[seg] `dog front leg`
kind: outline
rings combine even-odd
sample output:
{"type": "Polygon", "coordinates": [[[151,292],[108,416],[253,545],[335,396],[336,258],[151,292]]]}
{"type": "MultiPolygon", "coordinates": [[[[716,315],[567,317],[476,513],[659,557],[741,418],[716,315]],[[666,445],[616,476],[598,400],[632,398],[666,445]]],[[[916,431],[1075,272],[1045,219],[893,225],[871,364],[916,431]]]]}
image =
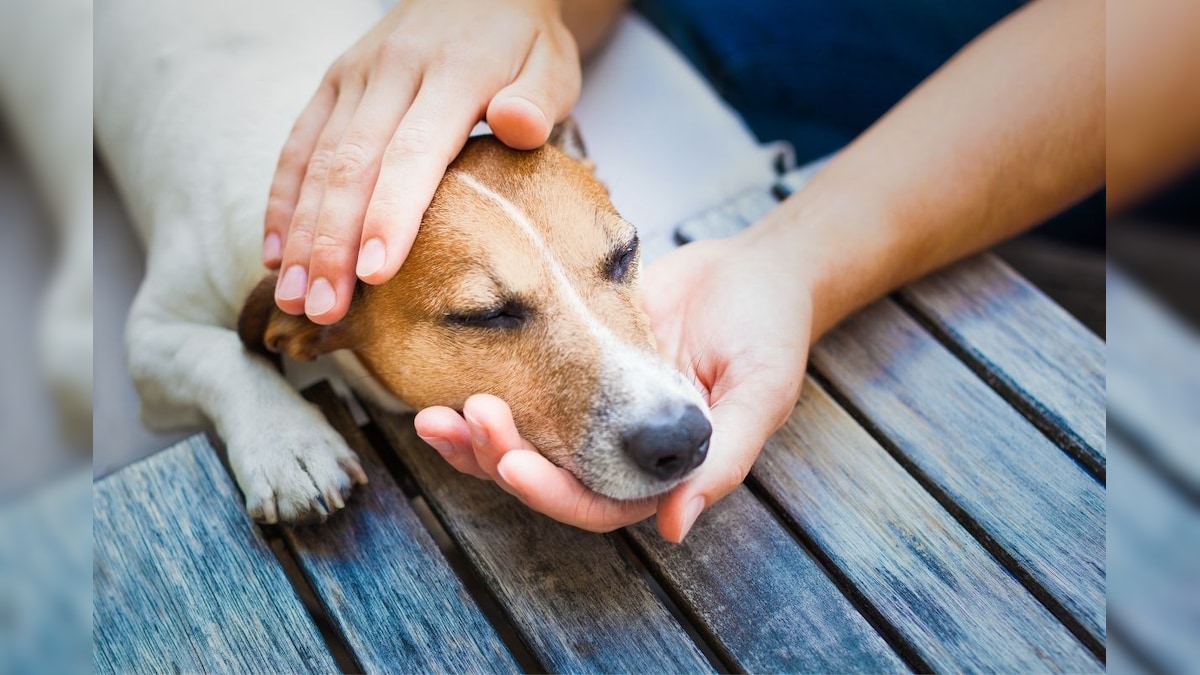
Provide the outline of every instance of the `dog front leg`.
{"type": "MultiPolygon", "coordinates": [[[[247,352],[234,331],[214,326],[139,315],[135,312],[128,327],[128,355],[131,372],[143,403],[143,418],[154,417],[156,410],[198,411],[211,420],[226,445],[229,462],[244,496],[248,513],[259,522],[293,524],[319,522],[343,506],[354,484],[367,482],[357,456],[314,406],[305,401],[265,359],[247,352]]],[[[187,419],[176,414],[171,421],[187,419]]],[[[149,425],[162,420],[146,419],[149,425]]]]}

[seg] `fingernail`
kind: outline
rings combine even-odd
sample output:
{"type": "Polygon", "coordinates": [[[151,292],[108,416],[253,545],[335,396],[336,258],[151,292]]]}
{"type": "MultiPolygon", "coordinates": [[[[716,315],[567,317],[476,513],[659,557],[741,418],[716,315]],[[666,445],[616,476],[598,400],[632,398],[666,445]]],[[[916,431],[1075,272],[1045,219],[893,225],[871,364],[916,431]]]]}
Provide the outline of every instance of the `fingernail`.
{"type": "Polygon", "coordinates": [[[306,284],[306,271],[301,265],[294,265],[287,270],[279,283],[276,293],[277,298],[283,300],[291,300],[299,298],[304,295],[306,284]]]}
{"type": "Polygon", "coordinates": [[[357,276],[361,278],[372,275],[381,269],[384,265],[386,261],[386,251],[383,242],[377,238],[372,238],[363,245],[360,251],[356,271],[357,276]]]}
{"type": "Polygon", "coordinates": [[[453,446],[448,440],[438,437],[431,437],[419,436],[423,441],[435,449],[441,456],[445,457],[449,455],[453,452],[453,446]]]}
{"type": "Polygon", "coordinates": [[[510,485],[512,485],[512,481],[510,475],[510,468],[502,461],[496,465],[497,472],[500,476],[501,480],[510,485]]]}
{"type": "Polygon", "coordinates": [[[281,256],[281,242],[279,237],[275,232],[267,235],[263,243],[263,249],[262,254],[264,263],[278,260],[281,256]]]}
{"type": "Polygon", "coordinates": [[[698,517],[705,507],[705,498],[702,496],[696,496],[688,503],[684,514],[683,525],[679,541],[681,544],[683,540],[691,530],[698,517]]]}
{"type": "Polygon", "coordinates": [[[308,293],[304,312],[310,316],[320,316],[333,308],[336,303],[336,293],[328,280],[323,277],[319,277],[313,281],[308,293]]]}
{"type": "Polygon", "coordinates": [[[487,446],[487,435],[484,428],[470,416],[463,414],[468,424],[473,443],[476,448],[481,448],[487,446]]]}

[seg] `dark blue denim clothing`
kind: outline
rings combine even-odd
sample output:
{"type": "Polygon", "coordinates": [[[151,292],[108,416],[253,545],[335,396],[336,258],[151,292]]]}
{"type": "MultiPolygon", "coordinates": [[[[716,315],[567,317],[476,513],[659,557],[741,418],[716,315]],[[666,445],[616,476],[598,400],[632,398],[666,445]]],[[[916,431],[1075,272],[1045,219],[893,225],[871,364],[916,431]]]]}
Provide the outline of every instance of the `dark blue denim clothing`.
{"type": "MultiPolygon", "coordinates": [[[[705,75],[720,95],[735,108],[762,142],[784,138],[794,146],[800,163],[828,155],[849,143],[968,42],[1024,3],[1011,0],[641,0],[635,6],[705,75]]],[[[1104,205],[1102,192],[1054,219],[1043,228],[1048,234],[1104,247],[1104,205]]]]}

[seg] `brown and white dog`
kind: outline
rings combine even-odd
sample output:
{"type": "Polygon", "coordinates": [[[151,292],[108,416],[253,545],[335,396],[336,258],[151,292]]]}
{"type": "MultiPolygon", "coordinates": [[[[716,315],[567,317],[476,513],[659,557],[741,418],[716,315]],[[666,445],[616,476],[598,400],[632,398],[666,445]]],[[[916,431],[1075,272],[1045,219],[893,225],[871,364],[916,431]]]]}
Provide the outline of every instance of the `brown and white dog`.
{"type": "Polygon", "coordinates": [[[530,152],[512,151],[490,137],[472,139],[446,173],[404,266],[393,280],[377,287],[359,286],[347,319],[327,328],[277,311],[258,259],[262,212],[277,152],[293,118],[324,68],[379,16],[374,2],[306,3],[302,11],[273,3],[170,3],[124,0],[97,7],[95,105],[97,140],[148,249],[148,271],[128,321],[128,356],[147,423],[161,428],[211,419],[228,448],[229,461],[253,516],[268,523],[320,520],[342,506],[353,482],[366,480],[356,458],[340,437],[252,346],[306,360],[332,353],[360,394],[393,409],[439,405],[459,407],[471,393],[493,393],[511,404],[518,429],[544,454],[598,492],[621,500],[642,498],[669,490],[703,460],[711,428],[701,393],[654,353],[652,336],[637,296],[638,255],[635,229],[618,215],[602,186],[571,149],[571,133],[560,134],[561,143],[530,152]]]}

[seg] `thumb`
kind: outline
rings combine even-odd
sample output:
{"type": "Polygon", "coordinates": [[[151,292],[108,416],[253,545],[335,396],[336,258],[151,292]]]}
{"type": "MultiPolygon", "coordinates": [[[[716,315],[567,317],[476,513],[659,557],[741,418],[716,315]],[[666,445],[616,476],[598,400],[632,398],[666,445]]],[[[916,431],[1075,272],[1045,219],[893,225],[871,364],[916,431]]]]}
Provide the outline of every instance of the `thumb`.
{"type": "Polygon", "coordinates": [[[680,543],[691,529],[702,511],[732,492],[744,481],[766,441],[786,417],[786,409],[781,416],[771,405],[754,404],[730,391],[712,409],[713,433],[709,457],[694,476],[660,499],[657,520],[658,529],[665,539],[674,543],[680,543]]]}
{"type": "Polygon", "coordinates": [[[493,133],[505,144],[517,149],[533,149],[546,142],[554,124],[567,116],[579,96],[581,79],[577,57],[563,52],[555,42],[541,38],[534,46],[521,72],[513,82],[499,91],[492,99],[486,111],[486,119],[493,133]]]}

